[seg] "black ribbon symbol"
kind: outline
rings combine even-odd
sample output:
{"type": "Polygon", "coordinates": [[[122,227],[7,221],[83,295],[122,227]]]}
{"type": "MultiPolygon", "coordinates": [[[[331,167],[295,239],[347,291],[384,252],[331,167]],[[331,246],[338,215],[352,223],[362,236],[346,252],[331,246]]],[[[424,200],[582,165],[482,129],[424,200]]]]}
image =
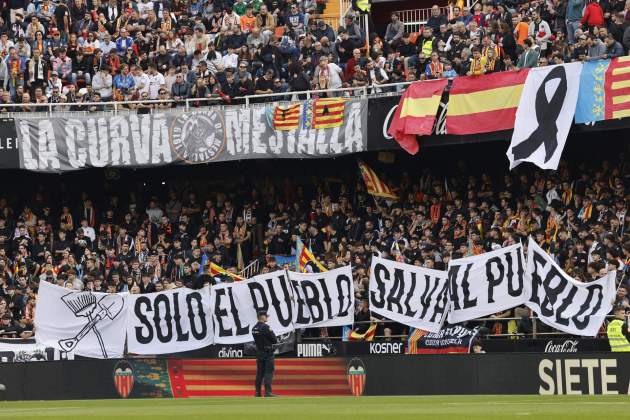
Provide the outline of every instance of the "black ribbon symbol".
{"type": "Polygon", "coordinates": [[[515,161],[521,160],[530,157],[544,142],[545,150],[545,164],[550,160],[558,146],[557,134],[558,130],[556,123],[558,117],[561,111],[567,92],[567,80],[564,66],[557,66],[550,71],[541,84],[536,94],[535,109],[538,126],[534,132],[525,140],[512,148],[513,155],[515,161]],[[554,79],[561,79],[551,100],[548,100],[545,90],[546,83],[554,79]]]}

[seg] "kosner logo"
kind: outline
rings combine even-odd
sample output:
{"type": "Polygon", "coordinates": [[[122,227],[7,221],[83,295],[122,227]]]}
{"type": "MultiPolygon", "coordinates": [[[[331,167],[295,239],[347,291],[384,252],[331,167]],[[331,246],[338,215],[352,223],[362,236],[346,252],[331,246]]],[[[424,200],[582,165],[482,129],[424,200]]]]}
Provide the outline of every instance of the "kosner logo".
{"type": "Polygon", "coordinates": [[[383,343],[370,343],[370,354],[403,354],[403,342],[397,343],[385,342],[383,343]]]}
{"type": "Polygon", "coordinates": [[[318,357],[327,356],[332,353],[332,345],[328,344],[318,343],[298,343],[297,346],[297,357],[318,357]]]}
{"type": "Polygon", "coordinates": [[[220,351],[218,353],[218,357],[221,358],[243,358],[243,350],[241,349],[237,349],[230,347],[222,347],[220,351]]]}
{"type": "Polygon", "coordinates": [[[549,340],[545,346],[545,352],[552,353],[577,353],[578,349],[578,345],[579,341],[577,340],[565,340],[564,342],[555,344],[553,340],[549,340]]]}

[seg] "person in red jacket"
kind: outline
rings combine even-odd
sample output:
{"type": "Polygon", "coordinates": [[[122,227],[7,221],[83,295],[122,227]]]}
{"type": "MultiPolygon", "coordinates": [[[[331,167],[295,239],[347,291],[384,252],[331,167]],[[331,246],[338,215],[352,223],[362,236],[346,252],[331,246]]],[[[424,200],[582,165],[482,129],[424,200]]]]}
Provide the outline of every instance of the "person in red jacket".
{"type": "Polygon", "coordinates": [[[589,30],[595,27],[600,27],[604,25],[604,13],[602,8],[597,0],[588,3],[584,11],[583,17],[580,22],[583,27],[587,27],[589,30]]]}

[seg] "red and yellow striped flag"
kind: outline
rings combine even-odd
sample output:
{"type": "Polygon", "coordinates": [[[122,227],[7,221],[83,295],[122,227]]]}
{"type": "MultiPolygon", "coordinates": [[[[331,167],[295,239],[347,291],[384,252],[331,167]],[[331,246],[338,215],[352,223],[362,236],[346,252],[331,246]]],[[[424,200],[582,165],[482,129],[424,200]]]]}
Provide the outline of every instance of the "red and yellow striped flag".
{"type": "Polygon", "coordinates": [[[351,331],[348,337],[348,341],[372,341],[375,336],[376,332],[377,325],[374,323],[372,323],[365,333],[361,334],[354,331],[351,331]]]}
{"type": "Polygon", "coordinates": [[[428,135],[432,132],[437,112],[443,92],[448,82],[448,78],[428,81],[416,82],[408,86],[402,97],[393,117],[388,133],[397,141],[404,150],[411,154],[416,154],[419,150],[419,146],[415,135],[428,135]]]}
{"type": "Polygon", "coordinates": [[[212,276],[225,275],[230,277],[236,281],[241,281],[246,279],[236,274],[230,272],[221,267],[216,264],[211,262],[209,265],[209,268],[208,273],[212,276]]]}
{"type": "Polygon", "coordinates": [[[300,272],[306,272],[306,265],[311,262],[321,271],[319,272],[324,272],[328,271],[319,261],[306,246],[303,246],[299,258],[299,268],[298,266],[300,272]]]}
{"type": "Polygon", "coordinates": [[[514,128],[515,116],[529,68],[516,71],[493,73],[482,77],[472,76],[455,78],[450,90],[448,107],[446,119],[446,129],[448,134],[455,134],[462,135],[506,130],[514,128]]]}
{"type": "Polygon", "coordinates": [[[373,170],[364,163],[360,161],[359,166],[362,176],[367,188],[369,194],[375,196],[397,200],[398,196],[394,192],[388,185],[382,182],[373,170]]]}
{"type": "Polygon", "coordinates": [[[273,123],[274,129],[279,130],[294,130],[299,127],[300,115],[300,111],[301,105],[297,104],[286,107],[278,106],[275,107],[273,117],[273,123]]]}
{"type": "Polygon", "coordinates": [[[315,100],[313,104],[313,113],[312,128],[317,129],[332,128],[342,126],[344,119],[345,99],[341,98],[321,98],[315,100]]]}

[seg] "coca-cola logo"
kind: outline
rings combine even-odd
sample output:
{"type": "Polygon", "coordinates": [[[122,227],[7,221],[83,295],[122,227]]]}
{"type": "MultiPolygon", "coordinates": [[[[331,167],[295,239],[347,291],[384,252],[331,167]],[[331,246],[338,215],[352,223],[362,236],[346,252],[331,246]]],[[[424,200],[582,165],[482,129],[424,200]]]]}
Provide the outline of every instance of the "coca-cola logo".
{"type": "Polygon", "coordinates": [[[579,340],[566,340],[561,343],[555,343],[552,339],[546,343],[545,348],[545,352],[556,353],[578,353],[578,346],[579,340]]]}

